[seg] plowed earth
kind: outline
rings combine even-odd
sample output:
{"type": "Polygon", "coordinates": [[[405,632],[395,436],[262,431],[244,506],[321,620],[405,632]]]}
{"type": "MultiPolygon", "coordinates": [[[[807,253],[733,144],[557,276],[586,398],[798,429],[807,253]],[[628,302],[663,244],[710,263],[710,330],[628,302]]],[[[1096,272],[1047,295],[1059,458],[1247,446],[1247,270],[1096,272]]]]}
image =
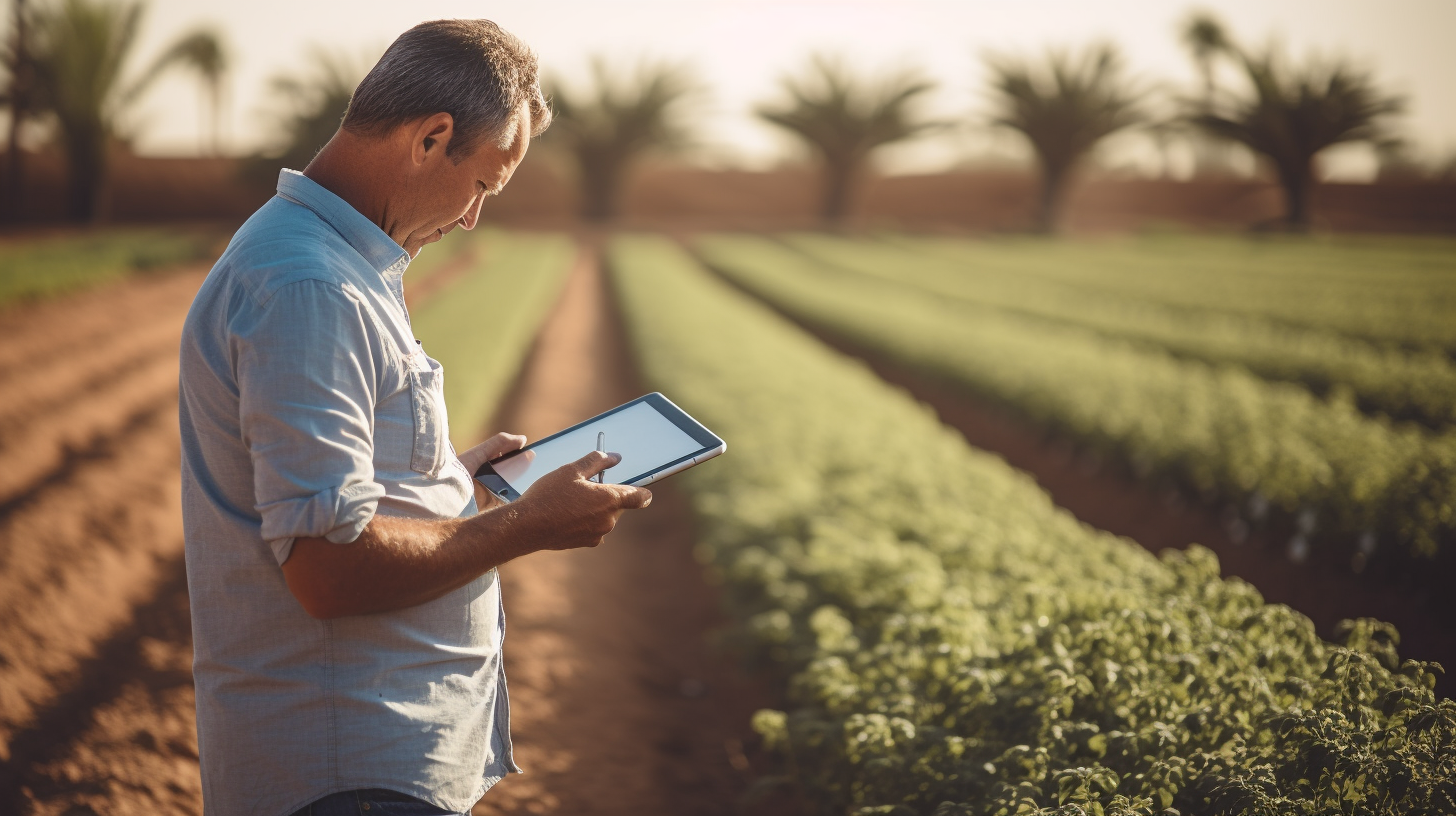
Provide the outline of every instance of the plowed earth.
{"type": "Polygon", "coordinates": [[[139,279],[55,301],[9,308],[0,313],[0,813],[142,813],[196,812],[200,802],[190,666],[190,632],[182,557],[176,418],[177,340],[187,307],[205,272],[198,268],[177,274],[139,279]]]}
{"type": "MultiPolygon", "coordinates": [[[[199,269],[110,286],[64,299],[0,310],[0,814],[193,814],[201,811],[188,607],[180,513],[176,400],[177,344],[183,319],[205,271],[199,269]]],[[[519,760],[529,774],[506,780],[477,807],[477,813],[728,813],[763,763],[745,726],[754,707],[769,703],[709,645],[717,604],[691,555],[692,535],[687,508],[677,495],[661,492],[651,513],[627,520],[598,551],[531,556],[503,570],[512,635],[507,639],[519,760]]],[[[594,263],[585,263],[549,322],[525,376],[503,415],[510,427],[542,435],[636,395],[624,345],[594,263]]],[[[419,302],[459,276],[454,268],[441,271],[410,298],[419,302]]]]}

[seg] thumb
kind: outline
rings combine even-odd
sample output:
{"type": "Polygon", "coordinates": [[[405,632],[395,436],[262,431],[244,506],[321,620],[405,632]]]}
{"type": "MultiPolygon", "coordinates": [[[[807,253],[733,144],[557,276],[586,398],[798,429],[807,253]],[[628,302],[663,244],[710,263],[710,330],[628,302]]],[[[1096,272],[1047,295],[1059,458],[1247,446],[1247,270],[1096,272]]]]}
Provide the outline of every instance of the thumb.
{"type": "Polygon", "coordinates": [[[606,453],[599,451],[592,451],[577,461],[572,465],[580,478],[589,479],[597,474],[618,464],[621,460],[621,455],[617,453],[606,453]]]}
{"type": "Polygon", "coordinates": [[[649,490],[639,487],[619,486],[618,494],[620,507],[627,510],[640,509],[646,508],[652,502],[652,494],[649,490]]]}

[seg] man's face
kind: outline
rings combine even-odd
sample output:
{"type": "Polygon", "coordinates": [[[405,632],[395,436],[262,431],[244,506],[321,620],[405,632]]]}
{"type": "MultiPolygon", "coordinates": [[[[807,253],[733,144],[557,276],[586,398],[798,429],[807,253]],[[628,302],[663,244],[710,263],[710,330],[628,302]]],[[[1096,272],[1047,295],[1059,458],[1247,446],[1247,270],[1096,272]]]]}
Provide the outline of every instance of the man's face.
{"type": "Polygon", "coordinates": [[[503,189],[526,154],[530,139],[531,125],[528,108],[524,105],[517,115],[515,141],[504,150],[492,140],[486,140],[456,164],[455,159],[446,155],[443,145],[434,145],[420,177],[416,226],[404,243],[403,248],[414,258],[424,245],[438,240],[458,226],[468,230],[475,227],[484,198],[498,194],[503,189]]]}

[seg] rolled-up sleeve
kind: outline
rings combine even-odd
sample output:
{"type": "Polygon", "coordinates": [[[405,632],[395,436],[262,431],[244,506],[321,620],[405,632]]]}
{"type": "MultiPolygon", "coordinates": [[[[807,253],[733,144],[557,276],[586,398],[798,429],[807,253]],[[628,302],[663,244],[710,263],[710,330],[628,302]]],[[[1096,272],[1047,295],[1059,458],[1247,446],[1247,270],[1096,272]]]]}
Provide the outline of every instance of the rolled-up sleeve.
{"type": "Polygon", "coordinates": [[[280,565],[288,558],[296,537],[323,537],[338,544],[354,541],[373,517],[385,488],[374,480],[373,455],[374,406],[379,385],[382,341],[362,303],[337,283],[303,279],[281,287],[234,328],[233,335],[242,437],[253,463],[255,509],[261,516],[262,533],[280,565]]]}

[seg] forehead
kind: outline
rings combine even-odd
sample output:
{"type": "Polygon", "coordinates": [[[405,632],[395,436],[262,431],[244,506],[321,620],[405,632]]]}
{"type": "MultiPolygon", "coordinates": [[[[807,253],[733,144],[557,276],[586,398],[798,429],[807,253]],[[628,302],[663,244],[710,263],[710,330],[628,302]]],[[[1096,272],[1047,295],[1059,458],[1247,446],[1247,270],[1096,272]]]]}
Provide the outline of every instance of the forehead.
{"type": "Polygon", "coordinates": [[[522,160],[527,150],[531,136],[531,125],[528,108],[524,108],[515,115],[514,141],[503,150],[494,139],[486,138],[478,146],[473,153],[464,159],[466,163],[478,168],[494,165],[512,168],[522,160]]]}

